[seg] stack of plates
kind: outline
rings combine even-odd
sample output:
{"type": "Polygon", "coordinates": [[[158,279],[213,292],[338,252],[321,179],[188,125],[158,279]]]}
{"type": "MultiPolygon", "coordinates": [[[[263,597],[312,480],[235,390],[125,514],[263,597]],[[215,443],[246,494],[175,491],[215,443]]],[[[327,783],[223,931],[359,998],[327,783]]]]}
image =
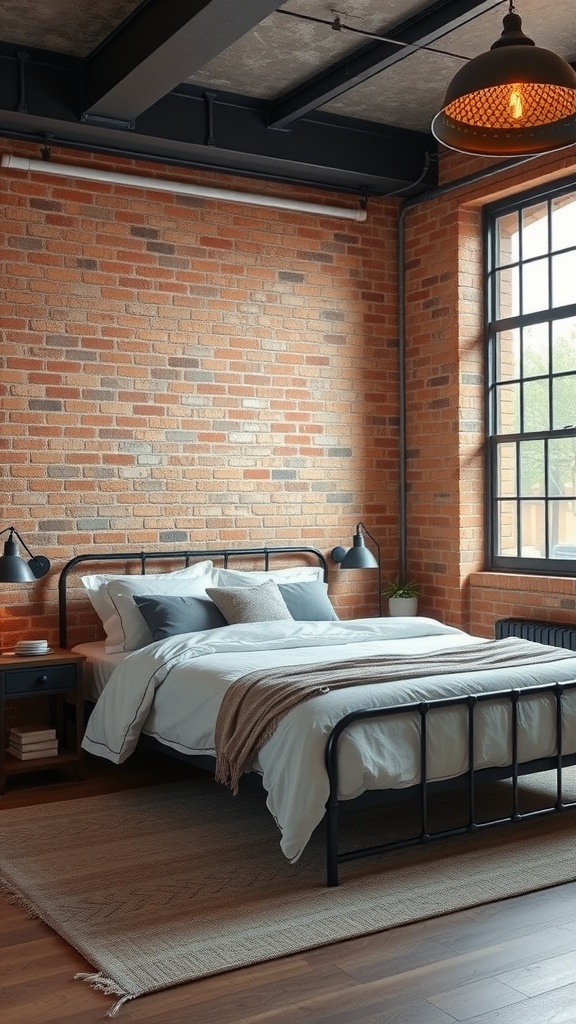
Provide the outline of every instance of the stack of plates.
{"type": "Polygon", "coordinates": [[[15,646],[15,654],[31,656],[44,654],[49,652],[49,649],[47,640],[21,640],[15,646]]]}

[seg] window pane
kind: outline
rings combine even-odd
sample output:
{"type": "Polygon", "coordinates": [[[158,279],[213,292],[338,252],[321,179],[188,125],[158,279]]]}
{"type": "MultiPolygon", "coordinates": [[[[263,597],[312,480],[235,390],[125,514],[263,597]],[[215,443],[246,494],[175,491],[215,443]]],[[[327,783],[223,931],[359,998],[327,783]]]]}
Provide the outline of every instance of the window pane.
{"type": "Polygon", "coordinates": [[[529,569],[530,560],[537,571],[546,571],[548,558],[573,575],[576,563],[576,186],[570,192],[552,199],[545,191],[536,201],[518,199],[513,209],[510,198],[503,203],[501,215],[490,214],[493,231],[486,269],[489,275],[487,339],[488,343],[488,425],[494,439],[488,447],[489,469],[495,492],[490,514],[489,530],[495,567],[511,566],[516,560],[522,560],[519,570],[529,569]]]}
{"type": "Polygon", "coordinates": [[[549,531],[550,557],[576,560],[576,516],[574,508],[574,502],[568,501],[551,501],[549,511],[549,531]]]}
{"type": "Polygon", "coordinates": [[[522,212],[522,259],[525,260],[548,253],[548,207],[546,202],[526,208],[522,212]]]}
{"type": "Polygon", "coordinates": [[[573,246],[576,238],[576,195],[572,193],[552,200],[552,249],[555,251],[573,246]]]}
{"type": "Polygon", "coordinates": [[[518,247],[519,239],[518,216],[516,211],[512,213],[498,218],[496,228],[496,265],[501,266],[517,262],[519,257],[519,251],[518,247]]]}
{"type": "Polygon", "coordinates": [[[508,317],[517,315],[519,312],[519,271],[518,267],[513,267],[496,273],[495,285],[496,293],[495,297],[496,319],[503,319],[508,317]]]}
{"type": "Polygon", "coordinates": [[[537,558],[546,558],[545,529],[545,504],[543,500],[532,499],[520,501],[521,532],[520,547],[520,553],[522,557],[537,558]]]}
{"type": "Polygon", "coordinates": [[[553,291],[552,304],[555,306],[567,305],[574,302],[576,298],[574,285],[576,278],[576,251],[575,250],[552,257],[552,293],[553,291]]]}
{"type": "Polygon", "coordinates": [[[544,375],[549,373],[549,322],[540,324],[530,325],[524,328],[522,333],[523,353],[523,374],[525,378],[544,375]]]}
{"type": "Polygon", "coordinates": [[[549,440],[549,494],[553,496],[559,495],[568,496],[576,494],[576,437],[568,437],[549,440]]]}
{"type": "Polygon", "coordinates": [[[553,418],[552,429],[563,429],[567,427],[576,425],[576,373],[575,375],[557,378],[553,379],[552,390],[553,418]]]}
{"type": "Polygon", "coordinates": [[[516,471],[516,444],[512,443],[505,443],[498,446],[497,456],[498,474],[497,486],[498,494],[504,497],[511,496],[516,496],[517,492],[516,471]]]}
{"type": "Polygon", "coordinates": [[[513,379],[519,379],[520,375],[520,334],[519,330],[511,330],[497,333],[496,338],[496,381],[503,381],[513,379]]]}
{"type": "Polygon", "coordinates": [[[546,258],[524,265],[522,271],[522,310],[523,314],[549,308],[548,259],[546,258]]]}
{"type": "Polygon", "coordinates": [[[552,326],[552,369],[554,373],[558,373],[576,370],[576,316],[556,321],[552,326]]]}
{"type": "Polygon", "coordinates": [[[510,556],[514,557],[518,556],[517,523],[516,519],[517,513],[517,506],[515,501],[501,501],[497,505],[498,512],[497,535],[496,544],[497,554],[501,556],[510,556]]]}
{"type": "Polygon", "coordinates": [[[496,399],[497,403],[497,421],[496,432],[500,434],[518,433],[520,429],[520,384],[505,384],[498,386],[496,399]]]}
{"type": "Polygon", "coordinates": [[[550,429],[549,402],[549,379],[529,380],[524,385],[523,397],[524,396],[523,422],[522,431],[529,432],[546,431],[550,429]]]}
{"type": "Polygon", "coordinates": [[[545,492],[545,477],[544,444],[543,440],[520,442],[520,494],[525,497],[530,496],[543,496],[545,492]]]}

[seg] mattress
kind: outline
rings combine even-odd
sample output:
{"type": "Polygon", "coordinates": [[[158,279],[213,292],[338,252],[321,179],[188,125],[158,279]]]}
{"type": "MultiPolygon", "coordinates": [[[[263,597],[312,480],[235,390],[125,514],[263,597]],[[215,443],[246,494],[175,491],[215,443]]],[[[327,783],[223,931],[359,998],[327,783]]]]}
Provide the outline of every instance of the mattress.
{"type": "MultiPolygon", "coordinates": [[[[374,619],[349,622],[272,622],[244,624],[169,637],[123,657],[103,691],[88,724],[82,747],[119,764],[135,749],[141,731],[181,753],[215,754],[214,730],[220,704],[227,688],[243,675],[259,669],[335,662],[339,660],[383,654],[429,657],[438,652],[476,645],[480,639],[431,619],[417,617],[410,619],[374,619]]],[[[548,648],[561,660],[546,664],[465,672],[462,676],[439,674],[397,682],[375,683],[319,694],[288,712],[271,738],[260,749],[252,767],[262,774],[268,807],[281,832],[281,850],[290,861],[297,860],[324,814],[329,784],[324,766],[324,746],[330,731],[343,716],[360,708],[372,708],[576,679],[576,655],[548,648]]],[[[340,742],[339,798],[347,801],[370,789],[401,789],[416,785],[420,776],[419,727],[414,715],[402,715],[375,723],[357,723],[340,742]]],[[[440,711],[427,754],[430,780],[451,779],[467,770],[467,727],[464,707],[440,711]]],[[[507,766],[510,762],[510,707],[505,701],[479,707],[474,759],[477,768],[507,766]]],[[[520,761],[552,755],[555,747],[555,720],[553,699],[541,694],[521,709],[520,761]]],[[[576,751],[576,690],[567,695],[564,734],[566,752],[576,751]]],[[[547,648],[534,644],[535,654],[547,648]]]]}
{"type": "Polygon", "coordinates": [[[128,655],[124,653],[108,654],[105,649],[104,641],[95,641],[77,645],[72,648],[73,652],[82,655],[85,660],[83,668],[84,694],[86,699],[96,701],[102,692],[115,669],[128,655]]]}

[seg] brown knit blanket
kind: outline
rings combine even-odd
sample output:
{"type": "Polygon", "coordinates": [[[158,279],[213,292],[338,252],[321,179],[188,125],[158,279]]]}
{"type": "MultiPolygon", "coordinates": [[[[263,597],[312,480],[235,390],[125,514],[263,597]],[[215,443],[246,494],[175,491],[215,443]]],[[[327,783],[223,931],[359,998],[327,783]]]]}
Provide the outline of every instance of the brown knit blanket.
{"type": "Polygon", "coordinates": [[[226,691],[217,718],[215,733],[216,755],[216,778],[237,792],[240,775],[250,770],[255,754],[273,734],[283,716],[300,703],[313,697],[339,688],[475,671],[490,668],[495,669],[550,662],[576,657],[575,653],[564,649],[545,647],[537,643],[516,638],[508,638],[412,657],[405,655],[381,655],[332,663],[325,663],[256,670],[236,680],[226,691]]]}

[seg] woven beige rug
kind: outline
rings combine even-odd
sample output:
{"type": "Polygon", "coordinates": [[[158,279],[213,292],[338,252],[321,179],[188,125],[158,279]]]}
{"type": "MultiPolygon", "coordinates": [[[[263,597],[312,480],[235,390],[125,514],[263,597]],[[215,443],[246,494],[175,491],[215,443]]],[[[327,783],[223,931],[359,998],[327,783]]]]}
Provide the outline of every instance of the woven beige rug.
{"type": "MultiPolygon", "coordinates": [[[[259,794],[241,792],[237,798],[211,780],[198,779],[105,795],[0,812],[0,873],[5,889],[73,945],[96,968],[93,974],[80,976],[105,993],[118,997],[108,1012],[112,1017],[126,1000],[197,978],[572,880],[576,877],[576,815],[572,812],[465,836],[342,866],[340,887],[327,890],[324,883],[323,829],[319,830],[299,863],[290,866],[279,850],[277,829],[259,794]]],[[[374,812],[353,812],[346,828],[354,846],[373,841],[374,812]]],[[[541,802],[547,776],[533,777],[523,810],[541,802]]],[[[405,813],[396,808],[385,817],[409,828],[405,813]]],[[[454,813],[454,797],[442,801],[441,816],[454,813]]],[[[488,795],[491,803],[500,798],[493,789],[488,795]]]]}

